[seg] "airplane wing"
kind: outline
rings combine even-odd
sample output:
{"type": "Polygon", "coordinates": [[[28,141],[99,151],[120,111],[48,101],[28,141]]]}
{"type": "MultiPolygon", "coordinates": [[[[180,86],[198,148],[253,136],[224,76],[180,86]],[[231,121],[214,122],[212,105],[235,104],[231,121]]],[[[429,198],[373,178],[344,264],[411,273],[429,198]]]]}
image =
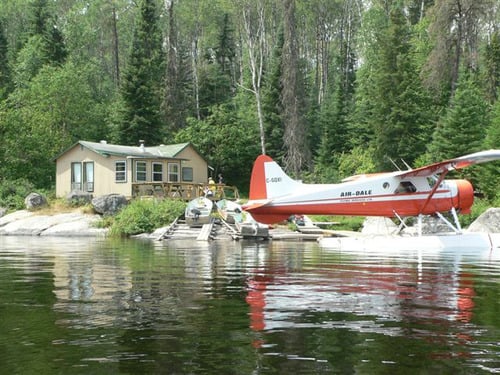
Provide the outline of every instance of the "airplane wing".
{"type": "Polygon", "coordinates": [[[500,150],[490,150],[486,151],[483,151],[467,155],[444,161],[407,171],[403,171],[396,176],[402,177],[421,176],[421,177],[430,176],[452,170],[465,168],[472,165],[477,164],[498,160],[500,160],[500,150]]]}

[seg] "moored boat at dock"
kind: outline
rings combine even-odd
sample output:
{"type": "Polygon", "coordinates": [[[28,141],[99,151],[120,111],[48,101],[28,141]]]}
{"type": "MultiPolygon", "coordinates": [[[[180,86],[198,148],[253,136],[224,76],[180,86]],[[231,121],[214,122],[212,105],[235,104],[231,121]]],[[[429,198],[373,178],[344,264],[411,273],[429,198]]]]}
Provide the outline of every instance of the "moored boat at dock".
{"type": "Polygon", "coordinates": [[[191,227],[200,227],[210,222],[212,218],[211,215],[213,207],[213,203],[210,199],[203,197],[199,197],[190,201],[187,206],[185,210],[185,219],[186,223],[191,227]]]}

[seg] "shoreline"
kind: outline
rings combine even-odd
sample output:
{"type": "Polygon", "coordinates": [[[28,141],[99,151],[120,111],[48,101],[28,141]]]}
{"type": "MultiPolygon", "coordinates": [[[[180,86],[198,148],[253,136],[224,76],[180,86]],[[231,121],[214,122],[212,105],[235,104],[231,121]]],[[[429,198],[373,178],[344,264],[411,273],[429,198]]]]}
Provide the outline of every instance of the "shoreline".
{"type": "MultiPolygon", "coordinates": [[[[109,231],[109,228],[98,228],[97,223],[102,220],[102,215],[84,213],[77,209],[69,212],[52,214],[45,214],[38,211],[20,210],[0,217],[0,236],[21,236],[62,237],[106,237],[109,231]]],[[[471,232],[500,233],[500,208],[490,208],[476,219],[468,228],[463,230],[464,233],[471,232]]],[[[360,232],[355,232],[358,237],[368,233],[381,235],[390,234],[386,229],[382,231],[378,221],[370,224],[370,220],[365,220],[365,228],[360,232]]],[[[162,228],[158,228],[152,233],[146,233],[132,237],[151,238],[157,238],[159,233],[166,228],[162,228]]],[[[294,234],[293,230],[285,235],[294,234]]]]}
{"type": "Polygon", "coordinates": [[[35,211],[21,210],[6,215],[0,218],[0,236],[42,236],[65,237],[105,237],[109,229],[95,227],[96,223],[101,220],[101,216],[96,214],[86,214],[76,211],[52,215],[45,214],[41,214],[35,211]]]}

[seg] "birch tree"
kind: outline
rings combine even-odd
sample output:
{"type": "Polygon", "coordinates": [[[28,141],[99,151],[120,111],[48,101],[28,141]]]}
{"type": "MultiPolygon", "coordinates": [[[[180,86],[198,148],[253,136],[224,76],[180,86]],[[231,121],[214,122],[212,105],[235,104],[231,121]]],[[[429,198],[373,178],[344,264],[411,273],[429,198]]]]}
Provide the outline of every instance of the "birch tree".
{"type": "Polygon", "coordinates": [[[237,3],[242,13],[244,33],[244,41],[247,48],[248,66],[251,77],[251,88],[241,86],[246,90],[252,92],[255,98],[257,115],[259,126],[261,153],[266,155],[264,120],[262,109],[261,89],[264,66],[265,52],[265,36],[266,32],[265,19],[265,7],[264,0],[244,0],[237,3]]]}

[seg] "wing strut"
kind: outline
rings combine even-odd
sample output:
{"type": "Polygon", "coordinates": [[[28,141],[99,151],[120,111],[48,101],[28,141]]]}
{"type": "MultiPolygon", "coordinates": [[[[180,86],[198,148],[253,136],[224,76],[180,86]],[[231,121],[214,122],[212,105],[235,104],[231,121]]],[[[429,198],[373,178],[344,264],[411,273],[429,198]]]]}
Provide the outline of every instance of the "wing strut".
{"type": "Polygon", "coordinates": [[[435,193],[444,179],[448,172],[448,170],[446,170],[442,172],[428,196],[421,209],[420,214],[423,212],[435,193]]]}

